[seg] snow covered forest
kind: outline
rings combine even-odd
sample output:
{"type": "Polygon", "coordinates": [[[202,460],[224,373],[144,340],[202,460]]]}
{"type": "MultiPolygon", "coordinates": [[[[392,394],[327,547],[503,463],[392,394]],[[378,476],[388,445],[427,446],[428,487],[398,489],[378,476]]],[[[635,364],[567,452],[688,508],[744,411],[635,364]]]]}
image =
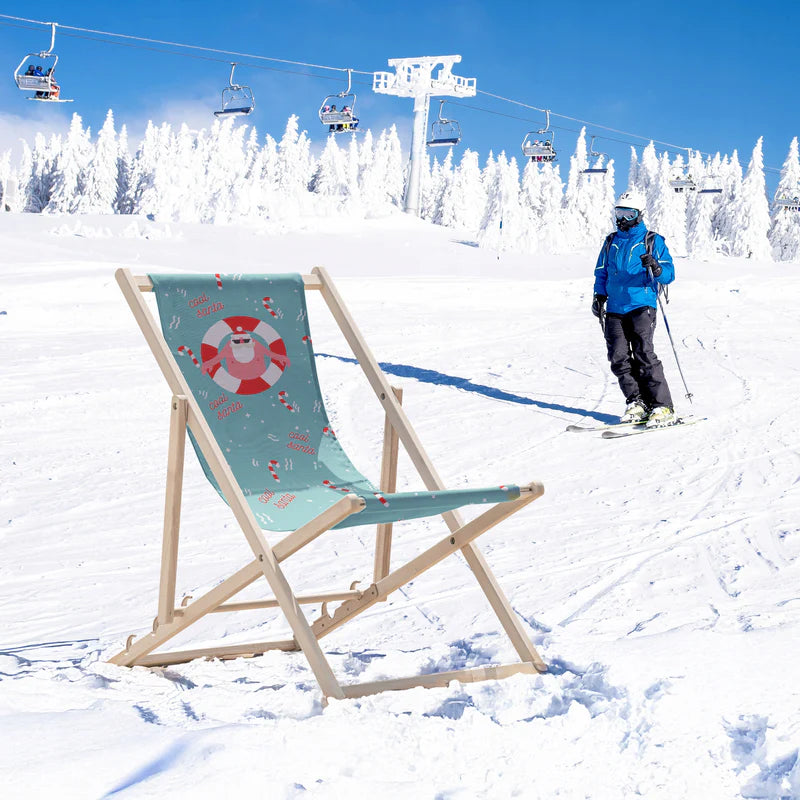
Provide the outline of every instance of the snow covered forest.
{"type": "MultiPolygon", "coordinates": [[[[396,129],[339,138],[331,134],[318,157],[312,153],[312,142],[292,115],[279,142],[267,133],[262,142],[255,128],[216,120],[207,131],[149,123],[143,139],[132,152],[125,126],[116,130],[111,110],[94,141],[76,113],[66,134],[24,142],[21,161],[13,165],[10,151],[0,156],[0,194],[5,210],[62,214],[86,213],[146,215],[158,221],[228,223],[270,219],[289,222],[303,217],[344,215],[355,218],[385,216],[402,206],[406,165],[396,129]]],[[[612,227],[615,163],[590,158],[584,128],[571,155],[565,183],[559,164],[525,162],[523,169],[515,156],[489,154],[483,166],[477,153],[467,149],[456,164],[450,149],[442,161],[433,156],[423,174],[422,217],[460,231],[486,248],[524,252],[563,253],[597,245],[612,227]],[[608,171],[588,174],[583,170],[601,165],[608,171]]],[[[736,153],[705,158],[693,152],[687,159],[658,152],[652,142],[639,153],[632,147],[627,186],[644,191],[648,199],[647,225],[665,236],[674,255],[706,260],[722,255],[800,263],[800,211],[776,204],[777,198],[793,198],[800,192],[800,160],[797,137],[791,141],[774,198],[767,197],[761,139],[756,143],[745,171],[736,153]],[[676,191],[670,182],[690,175],[697,191],[676,191]]]]}

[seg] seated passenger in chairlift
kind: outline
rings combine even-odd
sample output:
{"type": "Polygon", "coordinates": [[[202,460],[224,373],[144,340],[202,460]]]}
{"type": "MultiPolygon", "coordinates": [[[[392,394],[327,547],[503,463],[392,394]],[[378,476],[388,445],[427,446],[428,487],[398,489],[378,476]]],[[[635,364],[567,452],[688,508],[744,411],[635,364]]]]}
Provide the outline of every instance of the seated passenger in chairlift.
{"type": "MultiPolygon", "coordinates": [[[[334,114],[337,113],[337,109],[335,104],[332,104],[329,109],[330,113],[334,114]]],[[[335,124],[330,124],[329,127],[329,132],[334,132],[336,131],[338,126],[335,124]]]]}
{"type": "Polygon", "coordinates": [[[51,76],[52,68],[47,69],[46,77],[50,77],[50,92],[42,92],[44,99],[55,100],[59,99],[60,93],[60,87],[51,76]]]}
{"type": "Polygon", "coordinates": [[[33,64],[29,64],[27,68],[27,70],[24,74],[24,76],[29,77],[34,76],[35,74],[35,68],[33,64]]]}
{"type": "MultiPolygon", "coordinates": [[[[41,66],[36,66],[31,74],[35,77],[45,77],[41,66]]],[[[37,98],[46,98],[46,92],[40,91],[36,91],[35,96],[37,98]]]]}

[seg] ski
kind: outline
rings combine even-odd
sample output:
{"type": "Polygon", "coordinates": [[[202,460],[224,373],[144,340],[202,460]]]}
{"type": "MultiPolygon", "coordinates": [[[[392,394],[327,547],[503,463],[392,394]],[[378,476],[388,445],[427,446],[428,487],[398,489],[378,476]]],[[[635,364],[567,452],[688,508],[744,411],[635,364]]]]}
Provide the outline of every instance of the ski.
{"type": "Polygon", "coordinates": [[[569,432],[596,432],[608,430],[613,430],[619,428],[629,428],[645,425],[644,421],[621,422],[596,425],[568,425],[565,430],[569,432]]]}
{"type": "Polygon", "coordinates": [[[690,416],[679,418],[672,424],[658,427],[647,427],[643,423],[634,428],[629,428],[625,430],[606,430],[602,432],[601,436],[605,439],[623,438],[625,437],[683,426],[695,424],[706,419],[705,417],[699,417],[690,416]]]}

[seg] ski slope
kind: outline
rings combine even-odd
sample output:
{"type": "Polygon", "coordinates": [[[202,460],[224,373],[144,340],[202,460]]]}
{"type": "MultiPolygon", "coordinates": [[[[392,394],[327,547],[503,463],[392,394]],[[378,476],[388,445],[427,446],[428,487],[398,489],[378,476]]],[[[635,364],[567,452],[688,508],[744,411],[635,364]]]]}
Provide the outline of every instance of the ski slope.
{"type": "MultiPolygon", "coordinates": [[[[0,215],[0,345],[3,359],[0,425],[0,785],[8,798],[210,798],[234,791],[272,798],[338,798],[371,792],[382,798],[800,798],[800,693],[796,680],[800,658],[800,358],[800,272],[796,265],[726,259],[707,264],[679,259],[667,314],[694,404],[688,404],[662,324],[655,337],[679,411],[709,417],[700,425],[618,440],[564,432],[568,424],[612,421],[624,401],[608,369],[599,327],[589,311],[595,253],[531,257],[479,249],[455,232],[401,216],[369,221],[313,220],[288,229],[153,223],[139,217],[0,215]],[[477,541],[551,670],[543,675],[323,704],[300,653],[272,653],[250,660],[195,662],[162,670],[126,669],[106,664],[130,635],[147,631],[156,608],[170,394],[113,279],[113,271],[303,271],[326,265],[377,358],[411,377],[390,376],[435,466],[450,487],[542,480],[545,496],[477,541]]],[[[515,659],[515,655],[464,562],[453,557],[324,639],[324,650],[344,683],[515,659]]],[[[322,301],[310,293],[311,330],[323,389],[336,433],[358,468],[377,479],[383,428],[381,411],[322,301]]],[[[185,475],[178,592],[196,596],[249,560],[243,535],[190,454],[185,475]]],[[[373,529],[338,530],[286,562],[287,577],[297,587],[334,590],[371,577],[373,529]]],[[[280,639],[289,628],[273,612],[214,615],[172,645],[280,639]]],[[[443,522],[432,519],[395,526],[394,551],[399,564],[442,535],[443,522]]],[[[399,490],[422,487],[401,453],[399,490]]],[[[269,596],[258,583],[244,597],[269,596]]]]}

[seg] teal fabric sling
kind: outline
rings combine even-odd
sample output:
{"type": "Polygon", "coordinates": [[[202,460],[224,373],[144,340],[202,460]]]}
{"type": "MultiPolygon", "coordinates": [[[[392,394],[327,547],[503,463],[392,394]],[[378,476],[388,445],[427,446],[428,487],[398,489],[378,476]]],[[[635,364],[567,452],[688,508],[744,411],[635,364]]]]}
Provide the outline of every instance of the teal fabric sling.
{"type": "MultiPolygon", "coordinates": [[[[365,499],[365,510],[349,517],[336,527],[372,524],[441,514],[465,505],[502,502],[519,498],[519,487],[510,485],[485,489],[407,492],[382,495],[352,464],[330,426],[318,382],[308,324],[304,284],[300,274],[248,275],[238,273],[215,275],[150,275],[156,297],[163,335],[262,529],[273,531],[294,531],[351,492],[365,499]]],[[[193,436],[193,444],[209,480],[220,490],[193,436]]]]}

